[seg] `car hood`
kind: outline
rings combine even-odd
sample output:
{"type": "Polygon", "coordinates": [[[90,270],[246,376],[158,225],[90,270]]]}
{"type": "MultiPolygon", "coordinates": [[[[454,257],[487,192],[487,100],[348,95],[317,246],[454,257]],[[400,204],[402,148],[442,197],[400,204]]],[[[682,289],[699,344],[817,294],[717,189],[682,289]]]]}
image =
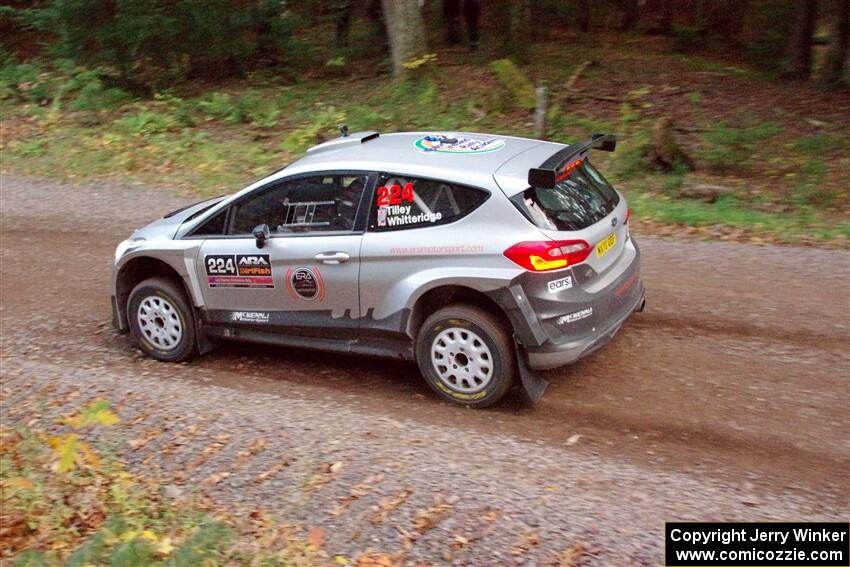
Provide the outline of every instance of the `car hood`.
{"type": "Polygon", "coordinates": [[[135,231],[132,236],[133,239],[142,239],[165,238],[172,239],[181,225],[187,220],[191,218],[198,213],[203,211],[223,200],[226,196],[221,196],[195,203],[170,212],[165,215],[161,218],[135,231]]]}

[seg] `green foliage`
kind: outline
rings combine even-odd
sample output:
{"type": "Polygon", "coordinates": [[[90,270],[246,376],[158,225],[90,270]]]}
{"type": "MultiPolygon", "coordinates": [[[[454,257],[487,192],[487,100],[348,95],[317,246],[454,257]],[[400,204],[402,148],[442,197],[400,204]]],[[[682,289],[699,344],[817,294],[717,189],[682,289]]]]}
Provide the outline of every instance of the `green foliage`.
{"type": "Polygon", "coordinates": [[[701,45],[701,40],[702,36],[701,31],[697,26],[673,26],[671,32],[673,39],[673,48],[675,52],[686,54],[691,53],[698,50],[701,45]]]}
{"type": "Polygon", "coordinates": [[[535,108],[536,104],[536,97],[534,85],[530,79],[520,70],[514,62],[509,59],[502,59],[490,62],[490,68],[511,95],[518,106],[530,110],[535,108]]]}
{"type": "Polygon", "coordinates": [[[0,98],[11,98],[16,97],[25,102],[40,103],[51,100],[56,87],[56,80],[49,75],[35,62],[17,64],[7,57],[0,67],[0,98]]]}
{"type": "MultiPolygon", "coordinates": [[[[13,558],[15,567],[162,567],[307,565],[324,565],[318,546],[301,538],[298,526],[281,524],[263,510],[255,510],[250,523],[240,521],[221,509],[215,510],[216,519],[210,518],[211,503],[197,496],[186,495],[176,501],[161,496],[164,487],[156,481],[128,472],[115,457],[88,458],[77,467],[57,467],[55,439],[51,432],[23,427],[14,430],[5,424],[0,429],[0,505],[6,530],[3,535],[4,556],[13,558]]],[[[97,401],[62,419],[63,427],[85,428],[93,445],[100,445],[100,426],[120,425],[106,401],[97,401]]],[[[85,443],[73,434],[80,448],[85,443]]],[[[54,428],[59,424],[55,422],[47,427],[54,428]]]]}
{"type": "Polygon", "coordinates": [[[635,131],[629,136],[618,141],[617,148],[613,155],[613,166],[612,177],[619,180],[628,179],[646,173],[651,169],[648,162],[648,156],[650,140],[650,135],[648,129],[640,129],[635,131]]]}
{"type": "Polygon", "coordinates": [[[627,102],[623,102],[620,107],[620,113],[621,121],[624,123],[637,122],[640,118],[640,114],[634,107],[631,103],[627,102]]]}
{"type": "Polygon", "coordinates": [[[176,130],[182,126],[172,114],[169,114],[146,110],[140,110],[139,112],[125,116],[115,121],[119,129],[131,135],[138,136],[147,136],[154,134],[176,130]]]}
{"type": "Polygon", "coordinates": [[[281,145],[282,149],[292,153],[301,153],[311,146],[336,135],[336,129],[346,121],[346,113],[338,110],[331,106],[318,111],[311,122],[292,131],[284,140],[281,145]]]}
{"type": "Polygon", "coordinates": [[[793,28],[795,5],[794,0],[773,0],[769,2],[758,2],[753,5],[753,20],[748,29],[752,30],[744,45],[746,57],[753,65],[769,71],[780,72],[784,63],[789,39],[793,34],[793,28]]]}
{"type": "Polygon", "coordinates": [[[48,141],[42,138],[39,138],[25,142],[12,150],[15,154],[24,157],[40,157],[45,153],[47,142],[48,141]]]}
{"type": "Polygon", "coordinates": [[[740,167],[747,162],[756,150],[758,142],[767,140],[777,135],[783,129],[778,125],[772,122],[766,122],[748,127],[737,128],[724,123],[716,123],[704,136],[707,147],[699,156],[713,170],[721,172],[731,171],[740,167]]]}
{"type": "Polygon", "coordinates": [[[70,106],[71,110],[84,111],[113,110],[125,103],[132,100],[132,96],[125,90],[115,87],[106,88],[100,80],[93,80],[84,85],[80,90],[70,106]]]}
{"type": "Polygon", "coordinates": [[[277,125],[282,112],[275,101],[266,100],[255,93],[249,92],[235,98],[229,94],[220,92],[213,92],[203,96],[195,101],[196,106],[204,115],[205,119],[217,119],[229,124],[249,123],[262,128],[272,128],[277,125]]]}
{"type": "Polygon", "coordinates": [[[174,553],[169,564],[174,567],[192,567],[203,564],[211,558],[216,556],[230,538],[230,534],[226,527],[216,522],[206,522],[174,553]]]}
{"type": "Polygon", "coordinates": [[[813,157],[806,161],[800,169],[799,179],[792,190],[791,200],[797,206],[804,209],[809,207],[828,208],[834,206],[837,199],[837,193],[833,190],[828,190],[824,185],[827,173],[827,168],[823,161],[813,157]]]}
{"type": "Polygon", "coordinates": [[[824,134],[815,134],[796,139],[791,145],[793,150],[803,152],[817,154],[841,150],[850,147],[850,143],[847,138],[836,135],[824,134]]]}
{"type": "Polygon", "coordinates": [[[702,93],[699,91],[692,91],[687,94],[688,99],[691,104],[698,105],[702,103],[703,97],[702,93]]]}
{"type": "Polygon", "coordinates": [[[188,73],[219,76],[242,73],[247,67],[272,59],[277,63],[284,61],[288,49],[293,43],[288,15],[275,0],[261,0],[248,9],[235,0],[153,0],[142,2],[118,2],[105,4],[98,0],[47,0],[42,6],[28,11],[28,20],[31,25],[54,36],[56,40],[51,49],[55,55],[69,58],[83,65],[108,68],[125,87],[148,92],[186,77],[188,73]]]}

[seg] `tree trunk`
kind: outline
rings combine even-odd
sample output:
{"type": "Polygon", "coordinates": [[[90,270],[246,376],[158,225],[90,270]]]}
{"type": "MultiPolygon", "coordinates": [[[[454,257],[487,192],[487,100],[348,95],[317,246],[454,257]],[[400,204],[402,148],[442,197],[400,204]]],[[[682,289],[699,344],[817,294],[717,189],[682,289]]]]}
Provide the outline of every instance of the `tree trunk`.
{"type": "Polygon", "coordinates": [[[835,19],[830,48],[825,62],[821,80],[825,86],[832,87],[838,85],[841,81],[843,72],[847,64],[848,54],[850,50],[850,2],[846,0],[834,0],[835,19]]]}
{"type": "Polygon", "coordinates": [[[672,31],[672,26],[674,14],[674,9],[673,0],[663,0],[662,4],[660,25],[661,33],[665,35],[670,35],[672,31]]]}
{"type": "Polygon", "coordinates": [[[578,7],[579,12],[578,17],[579,28],[581,32],[589,32],[591,25],[591,0],[579,0],[578,7]]]}
{"type": "Polygon", "coordinates": [[[511,46],[511,51],[522,59],[526,56],[528,46],[533,38],[533,32],[531,28],[532,14],[531,0],[513,0],[511,3],[510,24],[509,35],[511,46]]]}
{"type": "Polygon", "coordinates": [[[417,0],[382,0],[383,10],[387,33],[389,40],[394,76],[401,77],[407,72],[403,64],[425,53],[426,47],[423,22],[417,0]]]}
{"type": "Polygon", "coordinates": [[[622,30],[631,30],[636,26],[639,20],[639,0],[623,0],[623,11],[622,30]]]}
{"type": "Polygon", "coordinates": [[[794,79],[808,79],[811,71],[811,46],[817,10],[817,0],[797,0],[797,8],[795,16],[794,32],[788,71],[786,77],[794,79]]]}
{"type": "Polygon", "coordinates": [[[353,9],[353,0],[338,0],[333,6],[336,18],[335,41],[335,46],[337,50],[343,50],[348,47],[353,9]]]}

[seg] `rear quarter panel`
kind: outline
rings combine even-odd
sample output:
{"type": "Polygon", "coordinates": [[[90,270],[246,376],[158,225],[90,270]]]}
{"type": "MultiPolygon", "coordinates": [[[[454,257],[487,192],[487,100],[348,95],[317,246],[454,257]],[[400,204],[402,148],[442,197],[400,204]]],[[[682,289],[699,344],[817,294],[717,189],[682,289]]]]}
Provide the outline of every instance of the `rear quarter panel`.
{"type": "Polygon", "coordinates": [[[366,232],[362,242],[360,285],[361,312],[368,318],[380,320],[393,316],[406,309],[412,309],[418,299],[429,290],[446,285],[458,285],[485,292],[505,287],[524,271],[505,257],[502,252],[517,242],[541,237],[538,231],[523,219],[513,206],[497,188],[487,188],[491,195],[480,207],[465,217],[453,223],[438,226],[381,232],[366,232]]]}

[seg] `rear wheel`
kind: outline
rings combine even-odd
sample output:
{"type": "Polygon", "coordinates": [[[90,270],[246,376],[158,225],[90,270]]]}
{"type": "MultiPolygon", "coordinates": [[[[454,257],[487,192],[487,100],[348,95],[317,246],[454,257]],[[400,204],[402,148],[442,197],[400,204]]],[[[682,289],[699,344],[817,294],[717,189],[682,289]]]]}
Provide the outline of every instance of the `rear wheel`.
{"type": "Polygon", "coordinates": [[[185,295],[179,284],[165,278],[155,277],[140,282],[130,293],[127,310],[127,314],[131,332],[139,348],[148,355],[161,361],[180,362],[187,360],[195,353],[195,335],[193,314],[185,295]]]}
{"type": "Polygon", "coordinates": [[[420,329],[417,337],[416,354],[420,370],[427,383],[444,399],[470,407],[480,408],[492,405],[502,398],[512,384],[516,370],[514,350],[509,336],[500,320],[486,311],[476,307],[464,305],[452,305],[437,311],[427,318],[420,329]]]}

